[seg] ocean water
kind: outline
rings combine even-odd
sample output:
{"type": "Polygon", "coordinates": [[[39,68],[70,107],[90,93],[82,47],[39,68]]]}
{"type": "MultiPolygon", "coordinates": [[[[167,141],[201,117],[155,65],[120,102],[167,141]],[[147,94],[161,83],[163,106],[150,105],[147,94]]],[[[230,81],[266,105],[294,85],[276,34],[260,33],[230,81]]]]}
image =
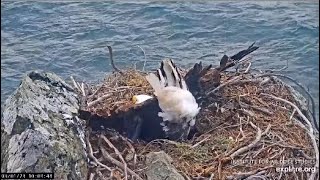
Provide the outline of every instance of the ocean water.
{"type": "Polygon", "coordinates": [[[5,2],[1,1],[1,104],[17,88],[24,73],[31,70],[39,69],[54,72],[68,81],[71,74],[76,80],[95,83],[101,81],[105,75],[112,71],[106,46],[111,45],[114,50],[114,59],[119,68],[134,67],[142,70],[145,59],[143,51],[145,53],[147,62],[145,68],[149,69],[156,68],[161,60],[166,57],[170,57],[178,64],[184,67],[190,66],[196,62],[202,61],[207,64],[211,63],[217,65],[224,54],[232,55],[255,42],[261,48],[252,54],[254,60],[253,67],[259,69],[278,69],[284,66],[288,60],[289,67],[282,73],[295,79],[307,88],[315,99],[318,110],[319,88],[319,3],[282,2],[268,1],[258,3],[250,1],[238,3],[218,2],[160,2],[123,2],[54,2],[5,2]]]}

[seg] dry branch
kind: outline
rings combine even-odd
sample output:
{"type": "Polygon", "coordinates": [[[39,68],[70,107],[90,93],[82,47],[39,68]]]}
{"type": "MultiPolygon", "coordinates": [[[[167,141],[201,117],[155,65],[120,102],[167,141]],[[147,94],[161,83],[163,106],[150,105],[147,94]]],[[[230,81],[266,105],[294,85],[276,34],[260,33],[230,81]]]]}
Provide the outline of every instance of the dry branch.
{"type": "Polygon", "coordinates": [[[125,177],[126,180],[128,179],[127,168],[127,164],[119,151],[111,142],[112,141],[107,140],[109,139],[107,138],[103,135],[102,134],[100,135],[103,140],[108,144],[108,146],[112,148],[118,156],[122,162],[124,167],[125,177]]]}
{"type": "Polygon", "coordinates": [[[269,125],[263,133],[260,128],[255,125],[251,122],[248,123],[253,127],[253,128],[257,130],[257,132],[255,140],[246,146],[243,147],[239,149],[230,155],[231,158],[233,159],[237,156],[251,149],[257,145],[257,144],[261,139],[262,135],[266,134],[269,130],[271,126],[269,125]]]}
{"type": "Polygon", "coordinates": [[[124,166],[124,164],[115,159],[111,156],[109,154],[106,150],[101,147],[100,148],[100,149],[103,155],[108,161],[121,168],[123,169],[127,168],[126,169],[130,175],[134,176],[139,180],[143,180],[140,176],[133,171],[127,167],[124,166]]]}
{"type": "Polygon", "coordinates": [[[206,93],[207,97],[208,96],[213,93],[214,93],[224,87],[236,81],[241,77],[239,76],[237,76],[228,81],[220,85],[214,89],[206,93]]]}
{"type": "Polygon", "coordinates": [[[79,87],[77,83],[74,79],[73,76],[70,76],[70,80],[71,79],[75,89],[80,92],[81,92],[81,90],[80,85],[79,87]]]}
{"type": "Polygon", "coordinates": [[[310,122],[297,106],[291,102],[287,100],[274,96],[269,94],[261,93],[261,95],[267,96],[279,101],[286,103],[293,107],[304,121],[308,126],[308,134],[312,142],[315,154],[315,158],[316,162],[315,167],[314,165],[315,170],[311,175],[309,179],[312,180],[314,180],[315,179],[317,174],[319,171],[319,151],[318,147],[314,133],[314,131],[311,123],[310,122]]]}
{"type": "Polygon", "coordinates": [[[104,95],[95,100],[91,102],[88,102],[88,103],[87,107],[89,108],[93,106],[106,99],[112,96],[112,94],[108,94],[104,95]]]}
{"type": "Polygon", "coordinates": [[[111,168],[104,164],[103,164],[100,162],[99,161],[93,154],[93,152],[91,144],[89,140],[89,138],[87,135],[86,140],[86,141],[89,153],[88,151],[88,157],[92,159],[92,161],[93,159],[95,163],[105,168],[109,171],[111,172],[112,171],[111,168]]]}
{"type": "Polygon", "coordinates": [[[121,73],[122,74],[124,73],[118,68],[116,66],[114,62],[112,48],[111,46],[107,46],[109,52],[110,60],[112,66],[114,70],[121,73]]]}
{"type": "Polygon", "coordinates": [[[200,141],[193,145],[192,144],[192,148],[195,148],[204,142],[208,140],[211,136],[212,135],[209,135],[207,136],[200,141]]]}
{"type": "Polygon", "coordinates": [[[314,99],[310,93],[310,92],[306,90],[306,88],[294,79],[285,75],[279,74],[269,73],[265,73],[267,74],[263,74],[256,77],[258,77],[275,76],[285,78],[289,80],[302,89],[303,91],[308,97],[311,101],[312,116],[314,123],[315,126],[318,131],[319,131],[319,126],[317,122],[316,117],[315,103],[314,99]]]}

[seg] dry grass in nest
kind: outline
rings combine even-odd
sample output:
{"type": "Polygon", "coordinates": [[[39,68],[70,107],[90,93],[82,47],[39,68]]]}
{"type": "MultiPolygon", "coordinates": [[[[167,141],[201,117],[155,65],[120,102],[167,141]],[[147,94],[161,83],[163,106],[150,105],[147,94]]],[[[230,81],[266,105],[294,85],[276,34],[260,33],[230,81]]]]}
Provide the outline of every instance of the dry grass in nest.
{"type": "MultiPolygon", "coordinates": [[[[126,172],[123,167],[119,167],[98,150],[103,148],[110,156],[127,167],[143,179],[147,178],[144,173],[145,166],[144,157],[148,152],[164,150],[173,160],[173,164],[179,171],[191,178],[202,177],[217,179],[243,179],[254,175],[258,177],[267,177],[273,179],[283,179],[306,178],[312,172],[302,172],[286,173],[276,172],[277,168],[292,166],[306,168],[317,168],[315,157],[319,151],[315,148],[314,139],[310,134],[308,125],[292,106],[287,103],[273,99],[270,95],[289,101],[301,108],[300,103],[296,101],[288,86],[271,77],[267,80],[248,74],[226,73],[222,75],[221,84],[226,84],[215,93],[208,94],[207,100],[197,118],[197,127],[201,134],[186,142],[182,143],[165,140],[156,140],[149,143],[140,142],[134,143],[116,133],[106,132],[107,136],[123,157],[116,153],[114,149],[101,140],[101,136],[93,134],[90,137],[94,155],[98,161],[110,168],[102,168],[99,164],[89,171],[97,176],[112,177],[116,179],[123,179],[126,173],[130,178],[136,175],[126,172]],[[228,83],[231,79],[237,77],[235,81],[228,83]],[[305,160],[304,164],[299,160],[305,160]],[[123,163],[120,158],[125,159],[123,163]]],[[[122,74],[116,73],[109,75],[101,85],[93,88],[92,93],[87,99],[88,105],[87,110],[102,116],[109,116],[118,109],[130,107],[132,96],[138,94],[153,94],[153,90],[144,77],[145,73],[132,70],[128,70],[122,74]]],[[[318,177],[318,171],[312,175],[318,177]]]]}
{"type": "Polygon", "coordinates": [[[152,95],[153,91],[151,87],[147,81],[144,77],[147,73],[140,72],[133,70],[128,70],[122,74],[118,73],[114,73],[106,77],[103,83],[99,86],[93,88],[93,94],[88,97],[87,101],[92,102],[88,104],[87,110],[99,115],[104,116],[111,116],[111,112],[115,112],[132,106],[132,100],[133,95],[142,94],[147,94],[152,95]]]}

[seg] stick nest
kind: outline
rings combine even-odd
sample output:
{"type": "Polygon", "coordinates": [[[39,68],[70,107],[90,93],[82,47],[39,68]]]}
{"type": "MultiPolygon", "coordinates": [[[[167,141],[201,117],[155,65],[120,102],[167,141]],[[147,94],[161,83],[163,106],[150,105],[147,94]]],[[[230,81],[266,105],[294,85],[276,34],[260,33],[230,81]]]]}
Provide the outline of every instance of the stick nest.
{"type": "MultiPolygon", "coordinates": [[[[214,90],[209,88],[205,90],[207,96],[197,117],[196,127],[199,132],[191,139],[183,143],[166,140],[155,140],[149,143],[141,142],[134,143],[111,130],[107,130],[102,133],[91,133],[87,143],[91,146],[91,154],[96,158],[90,170],[90,178],[98,179],[106,178],[121,179],[125,178],[146,179],[145,170],[145,155],[150,152],[165,151],[173,160],[173,166],[188,179],[242,179],[255,177],[277,179],[305,179],[309,177],[318,178],[318,150],[316,146],[316,140],[312,127],[306,122],[302,116],[310,119],[301,102],[297,100],[290,87],[272,76],[254,75],[247,73],[224,72],[222,76],[220,86],[214,90]],[[305,171],[285,172],[289,167],[301,168],[305,171]],[[296,105],[297,109],[283,100],[288,101],[296,105]]],[[[132,106],[132,95],[143,94],[153,95],[153,91],[144,77],[147,73],[129,70],[122,73],[114,73],[107,76],[102,84],[90,87],[87,93],[87,103],[86,110],[102,116],[110,116],[120,110],[124,110],[132,106]]]]}

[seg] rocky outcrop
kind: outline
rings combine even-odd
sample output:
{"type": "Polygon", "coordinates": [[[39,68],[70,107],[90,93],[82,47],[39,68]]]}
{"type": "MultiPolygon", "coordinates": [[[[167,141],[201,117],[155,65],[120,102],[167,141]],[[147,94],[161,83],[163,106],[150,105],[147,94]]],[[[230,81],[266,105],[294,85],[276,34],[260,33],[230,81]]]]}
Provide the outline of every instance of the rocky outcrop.
{"type": "Polygon", "coordinates": [[[79,107],[79,101],[72,87],[67,84],[55,74],[34,71],[26,74],[20,85],[14,93],[6,100],[1,118],[1,172],[54,172],[55,179],[85,179],[87,174],[87,158],[85,149],[84,132],[82,122],[77,118],[79,107]]]}
{"type": "Polygon", "coordinates": [[[184,177],[180,174],[179,174],[175,168],[171,163],[172,163],[172,161],[171,157],[161,150],[160,152],[150,152],[150,153],[146,155],[146,166],[148,167],[146,171],[147,179],[150,180],[169,180],[167,179],[174,180],[184,180],[184,177]]]}

